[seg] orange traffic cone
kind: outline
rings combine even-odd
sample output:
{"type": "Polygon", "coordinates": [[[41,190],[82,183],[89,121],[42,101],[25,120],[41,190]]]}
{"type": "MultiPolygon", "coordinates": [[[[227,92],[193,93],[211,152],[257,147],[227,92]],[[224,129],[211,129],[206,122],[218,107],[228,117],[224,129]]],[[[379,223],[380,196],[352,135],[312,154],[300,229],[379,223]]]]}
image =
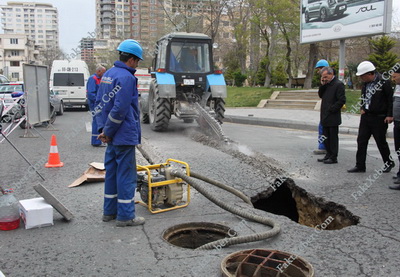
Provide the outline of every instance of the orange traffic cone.
{"type": "Polygon", "coordinates": [[[51,138],[50,152],[49,154],[48,161],[45,165],[46,168],[55,167],[61,167],[65,164],[64,163],[60,161],[60,159],[57,146],[56,138],[57,137],[53,134],[51,138]]]}

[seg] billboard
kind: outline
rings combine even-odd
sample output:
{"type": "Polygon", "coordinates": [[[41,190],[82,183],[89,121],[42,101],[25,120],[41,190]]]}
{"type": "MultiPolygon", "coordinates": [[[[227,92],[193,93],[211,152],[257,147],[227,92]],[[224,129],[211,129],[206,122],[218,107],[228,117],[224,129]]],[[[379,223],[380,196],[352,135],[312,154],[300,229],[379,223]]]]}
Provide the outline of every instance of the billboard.
{"type": "Polygon", "coordinates": [[[333,40],[363,36],[368,36],[389,33],[391,28],[392,0],[301,0],[302,2],[300,11],[301,15],[300,30],[301,28],[300,43],[310,43],[322,41],[333,40]]]}

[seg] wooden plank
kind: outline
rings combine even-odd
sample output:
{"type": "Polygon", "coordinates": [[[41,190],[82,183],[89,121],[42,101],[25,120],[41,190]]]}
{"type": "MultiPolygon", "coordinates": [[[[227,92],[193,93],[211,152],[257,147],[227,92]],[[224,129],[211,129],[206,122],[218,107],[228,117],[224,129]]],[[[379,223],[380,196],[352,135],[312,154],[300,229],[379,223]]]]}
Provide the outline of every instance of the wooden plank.
{"type": "Polygon", "coordinates": [[[33,187],[39,195],[40,195],[45,199],[47,203],[51,205],[68,221],[69,221],[73,218],[73,214],[53,195],[43,186],[43,185],[39,184],[38,185],[34,185],[33,187]]]}

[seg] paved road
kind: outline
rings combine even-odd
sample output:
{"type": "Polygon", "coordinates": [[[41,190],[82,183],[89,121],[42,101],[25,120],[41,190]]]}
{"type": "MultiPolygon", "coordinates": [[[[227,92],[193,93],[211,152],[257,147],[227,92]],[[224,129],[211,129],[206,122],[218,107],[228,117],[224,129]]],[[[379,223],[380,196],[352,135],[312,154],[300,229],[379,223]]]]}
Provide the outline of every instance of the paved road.
{"type": "MultiPolygon", "coordinates": [[[[166,213],[151,215],[143,206],[137,206],[137,213],[148,220],[144,226],[132,228],[116,228],[113,223],[100,222],[102,207],[102,183],[85,184],[74,189],[66,188],[86,169],[89,162],[103,160],[104,148],[91,148],[88,143],[90,136],[85,127],[90,118],[85,112],[70,111],[57,118],[55,127],[61,159],[65,164],[64,168],[54,169],[39,168],[47,180],[43,183],[74,213],[75,219],[71,223],[64,222],[58,212],[54,214],[54,226],[37,229],[2,232],[0,246],[0,269],[7,276],[169,276],[220,276],[219,269],[221,261],[226,255],[239,250],[251,248],[266,248],[292,252],[305,258],[314,266],[317,276],[398,276],[399,246],[399,222],[396,218],[400,194],[387,189],[391,174],[381,175],[374,179],[373,174],[381,165],[373,144],[368,159],[368,169],[366,173],[354,175],[346,173],[345,169],[354,165],[355,136],[341,135],[341,145],[338,165],[328,165],[317,163],[313,154],[315,132],[225,123],[223,129],[230,138],[239,143],[219,148],[197,134],[197,125],[172,121],[169,131],[161,134],[150,131],[148,125],[143,125],[143,137],[160,159],[173,158],[188,162],[193,170],[240,189],[248,195],[253,196],[269,187],[271,178],[282,177],[271,169],[270,165],[285,169],[281,174],[292,177],[298,186],[319,197],[343,205],[352,213],[362,218],[359,224],[339,230],[318,233],[312,228],[301,225],[285,217],[259,211],[254,213],[265,214],[279,222],[282,227],[281,235],[266,241],[234,246],[216,251],[197,251],[171,246],[162,239],[162,233],[167,228],[180,223],[203,221],[221,223],[233,228],[240,226],[242,219],[222,210],[197,192],[193,191],[191,204],[186,208],[166,213]],[[369,178],[373,183],[356,199],[352,196],[369,178]],[[265,155],[260,158],[254,152],[260,152],[265,155]]],[[[22,159],[4,142],[0,147],[2,158],[0,177],[2,183],[15,185],[17,198],[22,199],[38,197],[31,186],[39,182],[39,178],[30,172],[22,159]],[[23,179],[21,186],[15,184],[23,179]]],[[[12,140],[33,163],[43,164],[48,154],[51,133],[39,128],[45,139],[22,139],[18,136],[24,133],[21,129],[12,135],[12,140]]],[[[247,227],[240,230],[240,234],[251,234],[265,230],[265,226],[245,221],[247,227]]],[[[236,199],[214,188],[213,193],[226,202],[237,203],[236,199]]],[[[138,153],[138,159],[142,164],[144,160],[138,153]]]]}

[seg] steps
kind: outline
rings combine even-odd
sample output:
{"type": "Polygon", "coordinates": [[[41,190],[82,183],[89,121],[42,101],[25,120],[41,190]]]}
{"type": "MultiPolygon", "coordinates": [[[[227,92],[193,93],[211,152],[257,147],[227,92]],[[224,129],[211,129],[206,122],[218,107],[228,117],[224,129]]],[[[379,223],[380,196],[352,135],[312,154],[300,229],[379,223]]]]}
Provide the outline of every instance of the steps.
{"type": "Polygon", "coordinates": [[[261,100],[258,106],[260,108],[290,109],[319,110],[320,106],[320,99],[318,95],[318,90],[296,90],[294,91],[283,91],[281,92],[277,91],[272,94],[270,99],[261,100]]]}

